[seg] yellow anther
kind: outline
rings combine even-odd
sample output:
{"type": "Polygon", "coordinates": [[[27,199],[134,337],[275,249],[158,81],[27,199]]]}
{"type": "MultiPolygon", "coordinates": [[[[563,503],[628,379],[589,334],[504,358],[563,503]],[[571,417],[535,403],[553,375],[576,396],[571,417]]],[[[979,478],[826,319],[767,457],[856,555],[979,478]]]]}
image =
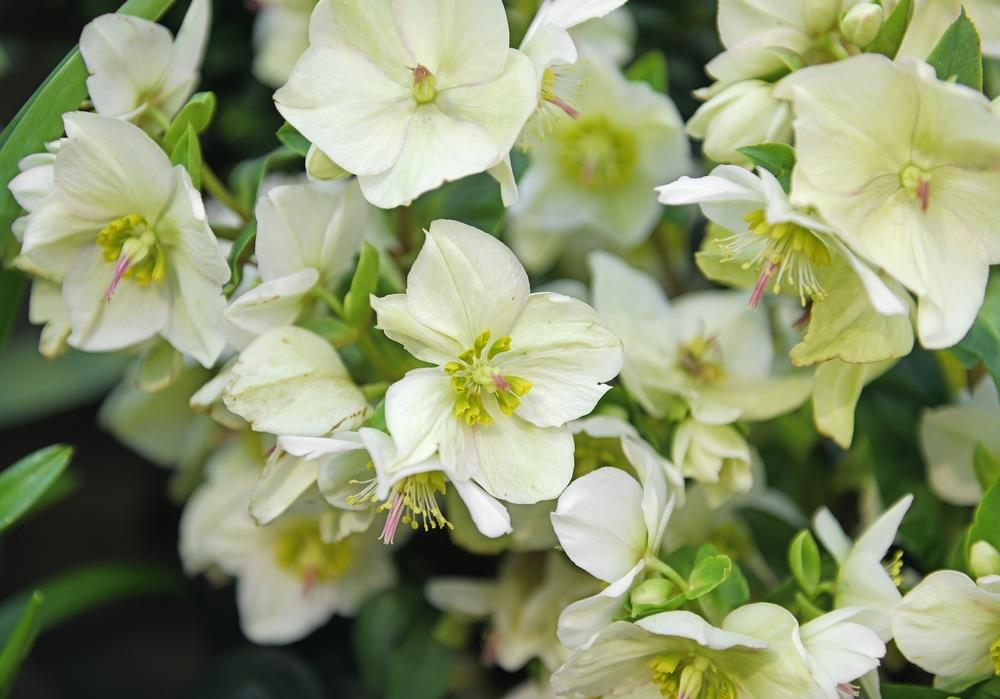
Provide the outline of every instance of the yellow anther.
{"type": "Polygon", "coordinates": [[[130,279],[141,286],[146,286],[151,282],[162,283],[166,277],[167,269],[167,259],[166,252],[153,229],[149,227],[145,219],[137,214],[129,214],[107,224],[97,235],[96,242],[102,249],[102,257],[107,262],[120,265],[123,270],[120,278],[130,279]]]}
{"type": "Polygon", "coordinates": [[[489,342],[491,333],[488,329],[482,333],[475,339],[474,344],[475,356],[479,358],[489,342]]]}
{"type": "Polygon", "coordinates": [[[493,423],[493,417],[487,408],[491,396],[495,402],[495,406],[505,415],[511,415],[521,404],[520,398],[532,389],[532,384],[523,378],[504,374],[502,368],[491,363],[501,354],[510,350],[511,338],[507,336],[498,339],[490,345],[490,331],[485,331],[475,338],[473,347],[459,355],[460,362],[449,362],[444,365],[444,370],[451,378],[452,386],[456,394],[453,412],[456,419],[470,426],[487,425],[493,423]],[[487,346],[490,350],[483,356],[487,346]]]}
{"type": "Polygon", "coordinates": [[[509,335],[504,337],[500,338],[493,343],[488,353],[488,359],[492,360],[499,354],[509,351],[511,346],[511,339],[509,335]]]}
{"type": "Polygon", "coordinates": [[[990,656],[994,670],[995,676],[1000,676],[1000,636],[990,645],[990,656]]]}

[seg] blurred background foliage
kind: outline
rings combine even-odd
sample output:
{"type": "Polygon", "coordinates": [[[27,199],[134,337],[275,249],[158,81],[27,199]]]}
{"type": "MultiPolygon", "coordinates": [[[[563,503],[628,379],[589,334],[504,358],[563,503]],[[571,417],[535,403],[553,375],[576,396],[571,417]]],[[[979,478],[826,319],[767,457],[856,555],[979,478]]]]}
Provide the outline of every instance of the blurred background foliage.
{"type": "MultiPolygon", "coordinates": [[[[436,615],[418,594],[434,560],[434,573],[491,574],[495,560],[461,553],[443,537],[425,536],[399,553],[404,588],[375,598],[353,626],[339,619],[304,641],[282,649],[254,648],[240,636],[232,589],[182,580],[176,548],[179,507],[166,498],[170,473],[144,461],[96,427],[97,406],[125,367],[123,358],[72,353],[50,364],[37,355],[35,333],[22,316],[0,358],[0,436],[7,464],[56,441],[75,445],[76,455],[55,501],[0,539],[0,601],[32,587],[36,582],[84,565],[114,560],[132,568],[98,568],[96,575],[123,576],[124,592],[144,593],[86,613],[39,636],[13,696],[41,699],[68,697],[143,697],[242,698],[354,696],[441,697],[440,677],[475,674],[476,658],[451,652],[436,615]]],[[[856,445],[846,453],[815,433],[808,407],[752,429],[751,439],[760,450],[770,483],[790,495],[807,514],[825,503],[846,523],[862,520],[857,492],[879,496],[888,504],[907,491],[918,496],[900,534],[911,565],[922,571],[949,565],[969,512],[943,505],[928,492],[915,430],[922,409],[948,401],[954,386],[964,381],[964,371],[949,354],[917,350],[865,391],[858,412],[856,445]]],[[[273,151],[280,119],[270,103],[271,90],[251,77],[253,1],[216,0],[213,32],[200,87],[218,94],[219,114],[203,142],[206,160],[225,175],[243,160],[273,151]]],[[[0,125],[6,123],[72,46],[87,20],[117,8],[116,0],[5,0],[0,6],[0,125]]],[[[714,0],[630,0],[640,31],[636,56],[658,49],[667,57],[670,93],[686,120],[697,107],[691,91],[708,83],[702,66],[718,52],[714,0]]],[[[486,191],[483,179],[471,178],[425,198],[414,208],[415,223],[424,224],[441,212],[490,230],[498,219],[495,190],[486,191]]],[[[665,213],[667,270],[663,281],[671,293],[703,285],[689,257],[701,232],[677,211],[665,213]]],[[[794,530],[759,512],[746,518],[767,562],[780,574],[787,573],[786,550],[794,530]]],[[[518,679],[497,674],[492,689],[474,684],[464,697],[492,697],[518,679]]],[[[52,594],[84,595],[95,579],[73,578],[52,594]]],[[[12,608],[0,606],[0,641],[13,627],[12,608]]],[[[178,2],[163,22],[176,29],[187,3],[178,2]]]]}

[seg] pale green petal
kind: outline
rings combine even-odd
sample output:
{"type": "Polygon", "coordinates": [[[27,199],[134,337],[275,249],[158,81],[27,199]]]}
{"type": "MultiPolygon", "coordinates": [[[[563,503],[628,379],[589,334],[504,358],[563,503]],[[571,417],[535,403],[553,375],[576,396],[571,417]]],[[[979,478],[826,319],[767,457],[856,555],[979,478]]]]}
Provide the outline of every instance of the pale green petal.
{"type": "Polygon", "coordinates": [[[895,364],[895,360],[870,364],[851,364],[835,359],[823,363],[816,369],[813,393],[813,415],[818,430],[845,448],[849,447],[853,439],[855,420],[855,408],[864,386],[888,371],[895,364]]]}
{"type": "Polygon", "coordinates": [[[29,321],[35,325],[44,325],[39,338],[39,352],[48,359],[53,359],[63,353],[67,348],[66,342],[71,330],[69,316],[62,299],[59,286],[42,279],[35,279],[32,284],[29,305],[29,321]]]}
{"type": "Polygon", "coordinates": [[[293,503],[317,481],[317,467],[316,462],[275,449],[266,464],[252,495],[249,505],[250,513],[258,525],[266,525],[273,521],[290,508],[293,503]]]}
{"type": "Polygon", "coordinates": [[[310,144],[306,157],[306,171],[309,178],[315,181],[336,181],[350,177],[350,173],[337,164],[328,156],[314,144],[310,144]]]}
{"type": "Polygon", "coordinates": [[[425,587],[425,595],[428,601],[439,610],[460,614],[466,617],[477,619],[486,617],[493,612],[496,599],[497,583],[493,581],[452,577],[437,577],[431,579],[425,587]]]}
{"type": "Polygon", "coordinates": [[[313,333],[299,328],[289,327],[273,330],[260,337],[243,352],[232,371],[232,379],[223,396],[228,408],[248,420],[255,430],[283,435],[322,436],[338,430],[353,429],[363,422],[370,410],[360,391],[352,382],[342,362],[333,347],[313,333]]]}
{"type": "Polygon", "coordinates": [[[1000,449],[1000,410],[995,406],[991,409],[985,409],[971,405],[952,405],[926,410],[922,417],[920,428],[920,442],[928,470],[928,481],[936,495],[951,504],[973,506],[980,502],[983,492],[974,472],[974,455],[977,445],[982,444],[993,451],[1000,449]]]}
{"type": "Polygon", "coordinates": [[[634,624],[618,620],[605,628],[589,644],[574,651],[563,666],[552,675],[551,686],[558,695],[576,693],[586,696],[600,696],[614,692],[618,693],[639,688],[650,683],[652,672],[648,664],[658,653],[673,649],[663,639],[634,624]]]}

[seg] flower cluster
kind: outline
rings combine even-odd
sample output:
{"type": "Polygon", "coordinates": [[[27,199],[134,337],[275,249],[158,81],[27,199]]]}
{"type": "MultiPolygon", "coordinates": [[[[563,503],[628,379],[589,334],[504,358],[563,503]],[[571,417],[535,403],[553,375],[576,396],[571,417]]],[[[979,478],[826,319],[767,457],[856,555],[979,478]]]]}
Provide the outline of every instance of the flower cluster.
{"type": "MultiPolygon", "coordinates": [[[[919,0],[718,0],[721,52],[704,67],[712,80],[686,124],[667,92],[665,58],[655,50],[633,61],[636,20],[624,0],[352,0],[264,0],[258,9],[253,75],[274,88],[281,148],[235,168],[227,183],[208,166],[200,141],[213,125],[215,94],[196,91],[209,32],[209,0],[193,0],[176,36],[151,20],[117,13],[94,19],[79,38],[89,101],[61,115],[62,136],[25,154],[8,186],[19,207],[10,266],[31,279],[30,321],[41,326],[40,353],[121,353],[132,363],[101,411],[101,423],[141,455],[175,471],[172,492],[184,500],[178,547],[186,573],[235,583],[241,630],[253,643],[286,644],[417,581],[438,624],[426,640],[456,654],[480,651],[483,666],[531,673],[509,698],[834,699],[882,696],[879,685],[923,671],[952,696],[1000,676],[1000,485],[998,291],[989,286],[991,264],[1000,264],[1000,114],[983,91],[983,56],[1000,56],[1000,10],[991,2],[919,0]],[[498,559],[492,576],[459,575],[433,556],[407,567],[396,553],[434,540],[498,559]]],[[[452,688],[477,696],[479,666],[450,678],[452,688]]]]}

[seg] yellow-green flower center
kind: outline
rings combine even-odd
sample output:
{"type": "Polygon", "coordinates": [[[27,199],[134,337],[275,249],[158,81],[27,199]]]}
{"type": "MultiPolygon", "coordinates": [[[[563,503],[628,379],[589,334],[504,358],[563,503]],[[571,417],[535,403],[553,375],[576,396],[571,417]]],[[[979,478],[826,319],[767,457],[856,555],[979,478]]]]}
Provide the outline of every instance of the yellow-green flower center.
{"type": "Polygon", "coordinates": [[[923,212],[927,212],[930,204],[931,187],[932,173],[929,172],[914,164],[910,164],[904,168],[900,174],[900,184],[907,191],[911,198],[919,201],[923,212]]]}
{"type": "Polygon", "coordinates": [[[728,677],[719,670],[711,660],[701,655],[681,652],[659,654],[650,664],[653,671],[653,683],[659,687],[662,696],[672,699],[736,699],[736,688],[728,677]]]}
{"type": "Polygon", "coordinates": [[[498,356],[510,350],[511,337],[503,337],[490,344],[490,332],[486,331],[477,337],[472,348],[464,352],[458,357],[459,361],[451,361],[443,368],[451,377],[452,385],[457,396],[454,406],[454,417],[470,426],[493,423],[493,419],[487,408],[492,399],[504,415],[511,415],[521,403],[520,398],[531,390],[532,384],[525,379],[504,373],[495,361],[498,356]]]}
{"type": "Polygon", "coordinates": [[[722,363],[721,350],[716,338],[697,336],[680,346],[678,352],[678,364],[680,369],[689,376],[699,382],[706,384],[717,382],[725,377],[725,373],[722,363]]]}
{"type": "Polygon", "coordinates": [[[758,209],[743,218],[748,223],[747,233],[733,236],[719,242],[725,259],[731,260],[752,247],[757,250],[755,256],[741,265],[743,269],[760,268],[760,274],[750,300],[750,307],[755,309],[772,279],[774,293],[780,293],[784,284],[790,284],[798,291],[801,303],[805,305],[807,298],[816,301],[823,300],[825,293],[818,279],[817,269],[830,267],[832,261],[831,254],[823,240],[807,228],[791,222],[772,223],[768,221],[764,209],[758,209]]]}
{"type": "Polygon", "coordinates": [[[330,582],[343,576],[351,566],[354,560],[356,551],[356,540],[350,537],[334,543],[327,543],[322,540],[317,522],[308,518],[288,525],[279,533],[275,546],[275,559],[279,567],[291,572],[301,579],[307,586],[317,582],[330,582]]]}
{"type": "Polygon", "coordinates": [[[897,549],[892,556],[892,557],[885,561],[883,565],[893,584],[898,588],[902,585],[903,551],[897,549]]]}
{"type": "Polygon", "coordinates": [[[576,181],[583,189],[592,190],[621,186],[631,180],[635,172],[639,156],[637,140],[632,132],[613,125],[606,117],[598,115],[584,118],[571,123],[556,132],[559,157],[565,174],[576,181]]]}
{"type": "Polygon", "coordinates": [[[413,84],[411,88],[411,93],[413,97],[418,104],[425,104],[433,102],[436,96],[436,77],[425,67],[419,64],[416,68],[412,69],[413,79],[413,84]]]}
{"type": "Polygon", "coordinates": [[[141,215],[131,214],[115,220],[108,224],[97,234],[96,244],[102,248],[102,254],[105,261],[116,264],[114,276],[106,298],[110,298],[121,279],[129,279],[143,287],[152,282],[161,283],[166,276],[167,266],[166,253],[157,236],[155,231],[141,215]]]}
{"type": "Polygon", "coordinates": [[[990,645],[990,656],[994,670],[995,676],[1000,676],[1000,636],[990,645]]]}

